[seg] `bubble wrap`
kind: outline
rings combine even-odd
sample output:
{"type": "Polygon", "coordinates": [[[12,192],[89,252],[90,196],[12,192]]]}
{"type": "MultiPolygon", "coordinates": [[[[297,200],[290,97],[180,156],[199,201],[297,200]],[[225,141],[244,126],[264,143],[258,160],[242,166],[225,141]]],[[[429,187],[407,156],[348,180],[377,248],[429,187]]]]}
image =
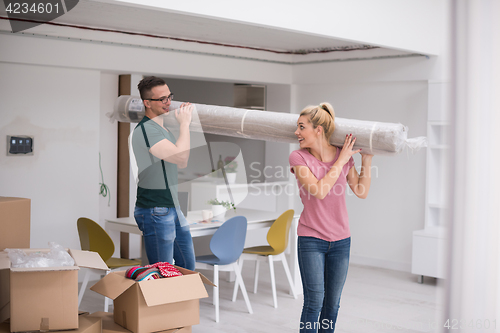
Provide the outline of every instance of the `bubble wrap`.
{"type": "MultiPolygon", "coordinates": [[[[259,140],[289,143],[298,143],[297,138],[294,133],[297,126],[298,114],[267,111],[251,110],[229,107],[198,104],[194,104],[195,110],[190,128],[193,131],[259,140]]],[[[356,137],[355,149],[362,149],[364,153],[378,155],[395,155],[406,149],[414,151],[426,146],[426,137],[408,138],[408,127],[398,123],[376,122],[335,117],[335,130],[330,139],[330,143],[336,146],[342,147],[347,133],[356,137]]],[[[114,113],[108,115],[112,121],[116,120],[124,122],[138,122],[144,116],[144,108],[139,97],[127,96],[120,96],[115,103],[114,113]]],[[[169,112],[164,121],[166,126],[177,126],[173,112],[169,112]]],[[[183,102],[171,101],[170,110],[178,109],[183,102]]]]}

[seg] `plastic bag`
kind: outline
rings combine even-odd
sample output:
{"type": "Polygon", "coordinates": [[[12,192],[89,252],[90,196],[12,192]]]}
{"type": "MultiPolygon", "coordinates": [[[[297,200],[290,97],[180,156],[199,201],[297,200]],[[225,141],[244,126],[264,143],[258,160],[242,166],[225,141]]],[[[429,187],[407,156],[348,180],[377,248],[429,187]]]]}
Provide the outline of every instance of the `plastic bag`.
{"type": "Polygon", "coordinates": [[[28,255],[22,249],[5,249],[11,262],[11,267],[16,268],[24,268],[47,267],[74,266],[75,263],[73,259],[65,249],[64,247],[54,242],[49,242],[49,252],[35,252],[28,255]]]}

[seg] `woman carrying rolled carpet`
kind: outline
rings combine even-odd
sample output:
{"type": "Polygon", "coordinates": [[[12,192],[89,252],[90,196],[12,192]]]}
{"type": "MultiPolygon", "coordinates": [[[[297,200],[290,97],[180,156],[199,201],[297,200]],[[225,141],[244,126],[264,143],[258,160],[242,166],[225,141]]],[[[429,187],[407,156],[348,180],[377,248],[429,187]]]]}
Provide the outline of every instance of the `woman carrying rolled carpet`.
{"type": "Polygon", "coordinates": [[[300,324],[300,332],[334,332],[342,291],[347,275],[351,241],[345,197],[347,183],[356,196],[363,199],[367,197],[371,182],[370,169],[373,155],[362,154],[362,165],[360,174],[356,171],[352,156],[362,150],[352,150],[356,139],[352,134],[347,135],[342,148],[335,147],[328,142],[335,128],[333,107],[328,103],[323,103],[318,106],[309,106],[302,111],[298,120],[296,133],[301,149],[292,152],[289,157],[291,171],[297,178],[300,195],[304,208],[301,214],[297,231],[298,235],[298,257],[303,286],[304,300],[300,324]]]}

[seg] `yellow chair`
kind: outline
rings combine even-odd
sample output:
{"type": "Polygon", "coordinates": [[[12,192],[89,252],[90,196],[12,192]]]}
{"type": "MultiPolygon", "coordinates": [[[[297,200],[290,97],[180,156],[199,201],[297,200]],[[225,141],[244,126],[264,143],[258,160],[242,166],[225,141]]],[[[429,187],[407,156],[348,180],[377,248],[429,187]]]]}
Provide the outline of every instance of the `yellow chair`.
{"type": "MultiPolygon", "coordinates": [[[[297,298],[297,296],[292,280],[288,264],[284,252],[288,245],[289,237],[289,233],[294,214],[294,210],[287,210],[277,218],[270,228],[267,234],[267,240],[270,245],[253,247],[244,249],[239,261],[241,270],[244,260],[255,260],[256,262],[254,285],[254,293],[257,292],[259,268],[260,261],[268,261],[269,263],[272,291],[273,295],[274,307],[277,308],[276,285],[274,271],[274,261],[281,261],[283,265],[290,287],[292,293],[294,298],[297,298]]],[[[233,301],[235,301],[237,296],[238,286],[236,282],[233,292],[233,301]]]]}
{"type": "MultiPolygon", "coordinates": [[[[141,266],[141,260],[116,258],[111,258],[115,250],[115,246],[111,238],[103,228],[96,222],[90,219],[82,217],[78,219],[77,224],[81,247],[82,250],[97,252],[111,270],[115,270],[122,269],[133,266],[141,266]]],[[[80,305],[84,293],[90,277],[90,270],[87,271],[79,293],[78,304],[80,305]]],[[[109,299],[105,298],[105,311],[108,312],[109,303],[109,299]]],[[[107,275],[110,271],[105,271],[107,275]]]]}

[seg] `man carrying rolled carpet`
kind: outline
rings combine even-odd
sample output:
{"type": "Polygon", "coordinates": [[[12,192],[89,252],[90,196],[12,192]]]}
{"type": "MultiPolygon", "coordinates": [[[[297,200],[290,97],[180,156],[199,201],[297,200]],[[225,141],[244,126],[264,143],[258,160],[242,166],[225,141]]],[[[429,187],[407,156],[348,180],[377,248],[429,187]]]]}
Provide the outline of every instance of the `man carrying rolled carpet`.
{"type": "Polygon", "coordinates": [[[189,126],[191,122],[193,107],[190,103],[183,103],[175,113],[175,117],[180,126],[180,133],[177,139],[164,125],[162,116],[169,113],[173,94],[163,79],[152,76],[139,81],[138,88],[145,107],[145,116],[135,128],[132,135],[132,147],[138,167],[138,178],[137,199],[134,213],[134,217],[139,228],[142,232],[149,263],[168,262],[189,269],[194,271],[195,263],[195,257],[192,239],[187,221],[179,207],[177,189],[177,176],[178,168],[185,168],[189,159],[190,145],[190,139],[189,126]]]}

